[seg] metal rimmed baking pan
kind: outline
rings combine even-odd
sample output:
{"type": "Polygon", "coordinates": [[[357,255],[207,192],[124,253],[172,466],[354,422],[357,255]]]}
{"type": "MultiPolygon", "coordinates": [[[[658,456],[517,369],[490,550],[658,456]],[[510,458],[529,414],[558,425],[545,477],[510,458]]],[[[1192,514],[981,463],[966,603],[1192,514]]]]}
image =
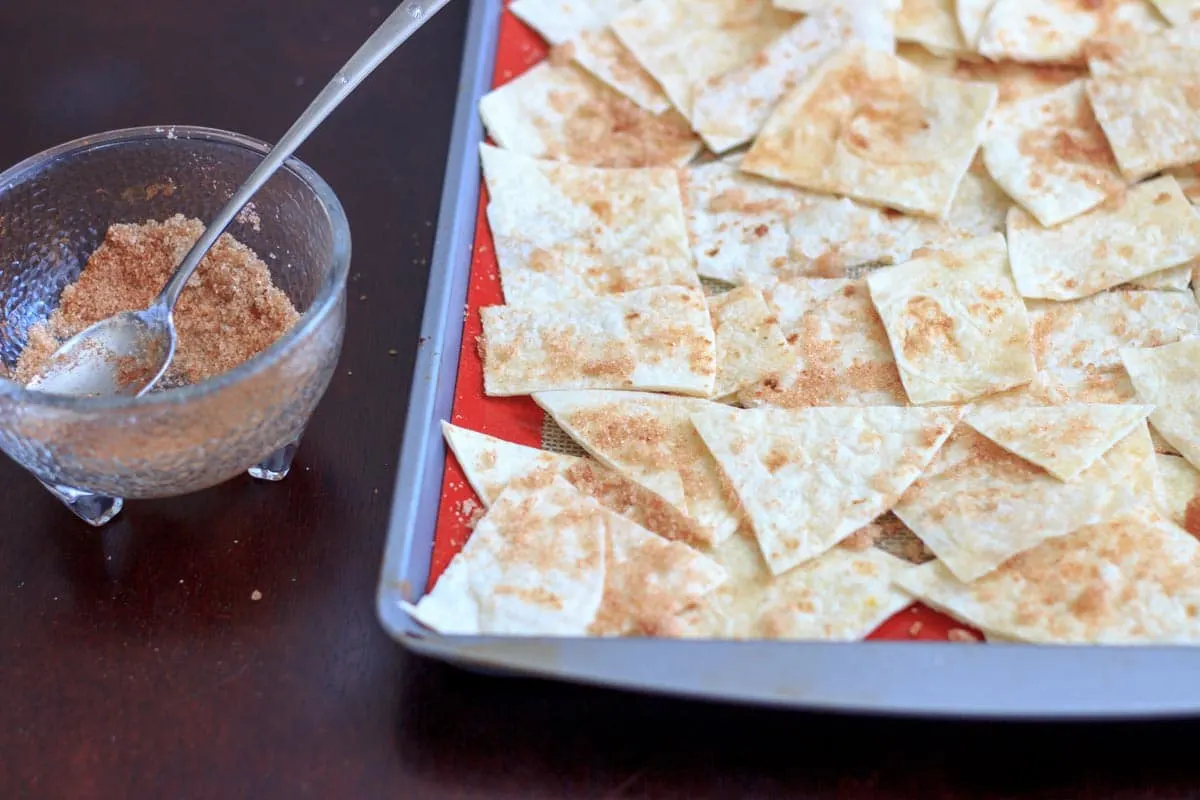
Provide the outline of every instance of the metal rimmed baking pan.
{"type": "MultiPolygon", "coordinates": [[[[377,598],[378,617],[391,636],[416,653],[474,668],[698,698],[798,708],[875,713],[1023,719],[1138,718],[1200,715],[1200,648],[994,645],[878,641],[843,643],[684,641],[660,639],[535,639],[439,636],[417,626],[400,607],[401,600],[417,601],[437,567],[439,516],[444,513],[447,460],[439,423],[452,417],[464,348],[475,348],[469,330],[464,337],[464,316],[473,267],[485,246],[481,215],[478,146],[484,135],[477,111],[478,99],[498,80],[530,61],[527,30],[520,39],[518,24],[504,13],[501,0],[471,0],[465,55],[414,378],[377,598]]],[[[532,418],[512,421],[510,427],[538,436],[532,418]]],[[[467,427],[476,427],[470,418],[454,418],[467,427]]]]}

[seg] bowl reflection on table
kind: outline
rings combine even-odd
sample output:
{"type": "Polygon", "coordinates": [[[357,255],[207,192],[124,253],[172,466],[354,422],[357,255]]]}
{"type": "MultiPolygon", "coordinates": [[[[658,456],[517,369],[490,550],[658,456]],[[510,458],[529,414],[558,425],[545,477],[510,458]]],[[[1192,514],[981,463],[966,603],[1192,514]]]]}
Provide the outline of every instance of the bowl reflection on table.
{"type": "MultiPolygon", "coordinates": [[[[345,325],[345,287],[350,255],[349,229],[340,204],[328,185],[302,163],[292,160],[254,197],[254,213],[228,230],[265,260],[275,281],[303,316],[298,324],[270,348],[228,373],[191,386],[161,391],[141,398],[56,396],[33,392],[0,377],[0,448],[48,485],[88,493],[129,498],[168,497],[210,487],[276,456],[268,478],[286,474],[288,456],[330,382],[340,350],[345,325]]],[[[266,153],[266,144],[235,134],[209,129],[179,126],[122,130],[78,140],[40,154],[0,175],[0,360],[11,369],[24,346],[29,327],[51,314],[64,287],[74,280],[112,223],[165,219],[177,213],[203,220],[211,219],[266,153]]]]}

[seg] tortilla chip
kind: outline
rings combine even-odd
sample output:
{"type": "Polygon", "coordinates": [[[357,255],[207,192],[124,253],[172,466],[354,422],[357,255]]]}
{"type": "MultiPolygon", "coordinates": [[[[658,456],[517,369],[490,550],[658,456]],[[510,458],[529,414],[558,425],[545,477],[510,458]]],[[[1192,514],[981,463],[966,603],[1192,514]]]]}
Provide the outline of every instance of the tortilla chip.
{"type": "Polygon", "coordinates": [[[875,51],[855,42],[824,62],[805,82],[778,105],[741,164],[746,171],[811,190],[837,194],[922,215],[944,218],[949,212],[956,190],[978,147],[997,93],[995,87],[961,82],[927,73],[894,55],[875,51]]]}
{"type": "Polygon", "coordinates": [[[533,307],[491,306],[480,309],[484,330],[479,342],[483,357],[485,389],[488,396],[510,396],[554,389],[591,389],[614,388],[672,392],[707,397],[712,395],[716,370],[713,332],[703,291],[676,287],[657,287],[606,297],[572,299],[533,307]]]}
{"type": "MultiPolygon", "coordinates": [[[[982,398],[976,404],[977,408],[1009,409],[1077,403],[1138,404],[1138,397],[1124,367],[1119,365],[1114,367],[1096,368],[1053,368],[1039,371],[1032,382],[1020,388],[982,398]]],[[[1177,454],[1177,450],[1160,436],[1151,422],[1149,429],[1153,449],[1159,453],[1177,454]]]]}
{"type": "Polygon", "coordinates": [[[480,102],[480,114],[491,138],[502,147],[528,156],[594,166],[625,167],[680,166],[690,161],[699,151],[702,145],[683,119],[673,112],[654,116],[575,65],[547,62],[538,64],[519,77],[485,95],[480,102]]]}
{"type": "Polygon", "coordinates": [[[948,226],[971,236],[983,236],[993,233],[1003,233],[1006,228],[1007,213],[1013,202],[989,174],[978,156],[959,184],[947,221],[948,226]]]}
{"type": "Polygon", "coordinates": [[[445,440],[461,466],[468,482],[485,507],[492,505],[502,492],[516,480],[544,470],[560,474],[583,459],[524,446],[442,421],[442,430],[445,440]]]}
{"type": "Polygon", "coordinates": [[[1164,27],[1144,0],[1104,0],[1100,2],[1080,2],[1076,0],[995,0],[979,31],[978,52],[993,61],[1006,59],[1028,62],[1082,64],[1090,44],[1096,42],[1135,37],[1160,30],[1164,27]]]}
{"type": "Polygon", "coordinates": [[[1150,0],[1162,15],[1174,26],[1184,26],[1200,18],[1200,5],[1194,0],[1150,0]]]}
{"type": "Polygon", "coordinates": [[[1126,186],[1104,134],[1094,117],[1084,89],[1084,81],[1076,81],[1061,88],[1005,107],[994,115],[983,143],[983,159],[990,173],[1009,195],[1019,202],[1044,226],[1053,226],[1086,212],[1126,186]]]}
{"type": "Polygon", "coordinates": [[[1005,450],[967,427],[957,430],[922,477],[908,490],[894,511],[960,580],[973,581],[994,570],[1008,559],[1049,539],[1066,535],[1088,525],[1098,524],[1154,495],[1153,450],[1145,425],[1140,425],[1069,484],[1005,450]]]}
{"type": "Polygon", "coordinates": [[[1200,112],[1197,108],[1197,98],[1200,94],[1200,25],[1190,25],[1095,50],[1089,61],[1094,77],[1088,84],[1088,90],[1096,115],[1108,138],[1123,172],[1131,179],[1139,179],[1167,168],[1184,166],[1200,160],[1200,112]]]}
{"type": "Polygon", "coordinates": [[[598,612],[604,594],[606,537],[608,530],[635,527],[583,495],[559,478],[553,478],[549,484],[535,488],[512,487],[500,495],[435,585],[410,612],[419,622],[443,634],[474,634],[584,636],[598,612]]]}
{"type": "Polygon", "coordinates": [[[1165,176],[1137,185],[1089,212],[1050,230],[1016,207],[1009,212],[1008,227],[1009,256],[1018,288],[1024,297],[1066,300],[1081,298],[1134,279],[1188,262],[1200,255],[1200,221],[1173,178],[1165,176]]]}
{"type": "Polygon", "coordinates": [[[933,74],[943,75],[947,76],[952,75],[958,62],[957,57],[953,55],[937,54],[931,52],[923,46],[906,42],[897,42],[895,53],[905,61],[933,74]]]}
{"type": "Polygon", "coordinates": [[[1181,456],[1161,454],[1156,454],[1156,461],[1160,482],[1160,510],[1172,521],[1194,536],[1200,536],[1200,471],[1193,467],[1181,456]]]}
{"type": "Polygon", "coordinates": [[[1052,91],[1087,76],[1087,70],[1075,66],[1027,64],[1010,61],[996,62],[958,59],[950,75],[961,80],[991,83],[998,88],[997,109],[1052,91]]]}
{"type": "Polygon", "coordinates": [[[959,52],[967,49],[955,16],[955,0],[903,0],[895,19],[895,35],[898,40],[921,45],[935,53],[942,54],[959,52]]]}
{"type": "Polygon", "coordinates": [[[590,459],[550,452],[513,443],[443,422],[443,435],[463,470],[468,482],[485,507],[491,505],[504,489],[510,486],[536,487],[548,481],[551,474],[560,476],[582,493],[591,497],[602,505],[665,539],[693,544],[703,543],[707,538],[696,524],[664,499],[640,485],[590,459]]]}
{"type": "Polygon", "coordinates": [[[884,325],[909,400],[914,403],[958,403],[1030,382],[1036,369],[1030,350],[1031,329],[1027,313],[1009,273],[1004,236],[993,233],[898,266],[873,272],[866,278],[872,299],[884,325]]]}
{"type": "Polygon", "coordinates": [[[1088,67],[1095,77],[1105,77],[1113,75],[1175,77],[1181,80],[1195,77],[1200,67],[1197,58],[1200,53],[1200,23],[1187,26],[1163,29],[1140,36],[1132,36],[1106,42],[1088,49],[1088,67]]]}
{"type": "Polygon", "coordinates": [[[756,383],[768,374],[782,368],[789,360],[790,348],[760,290],[752,286],[743,286],[723,294],[709,297],[708,302],[716,338],[717,373],[714,397],[719,399],[729,397],[745,386],[756,383]]]}
{"type": "Polygon", "coordinates": [[[676,109],[688,120],[692,120],[695,91],[703,81],[737,67],[752,57],[794,24],[795,16],[774,8],[767,0],[653,0],[639,3],[613,20],[611,24],[613,32],[662,87],[676,109]]]}
{"type": "Polygon", "coordinates": [[[1051,368],[1039,371],[1030,383],[1016,389],[982,398],[974,404],[974,409],[1007,410],[1045,406],[1057,406],[1080,403],[1093,404],[1128,404],[1137,402],[1136,393],[1123,368],[1119,366],[1114,368],[1100,369],[1051,368]]]}
{"type": "Polygon", "coordinates": [[[964,46],[968,50],[973,51],[977,50],[981,31],[988,12],[996,0],[955,0],[954,5],[954,12],[964,46]]]}
{"type": "Polygon", "coordinates": [[[741,410],[715,405],[692,415],[692,421],[739,501],[772,574],[779,575],[825,552],[892,507],[904,491],[917,479],[960,419],[961,408],[812,408],[795,411],[772,409],[741,410]]]}
{"type": "Polygon", "coordinates": [[[708,78],[696,88],[692,116],[694,127],[712,151],[723,152],[749,142],[757,134],[778,102],[823,61],[848,41],[859,40],[880,51],[893,52],[895,45],[892,20],[883,10],[881,0],[845,4],[837,4],[804,18],[768,45],[750,60],[726,72],[708,78]]]}
{"type": "Polygon", "coordinates": [[[587,633],[594,636],[652,636],[673,634],[675,615],[696,603],[727,579],[726,570],[713,559],[681,543],[668,541],[622,519],[622,524],[610,524],[603,600],[587,633]]]}
{"type": "MultiPolygon", "coordinates": [[[[722,161],[697,166],[683,173],[686,211],[697,271],[701,276],[736,284],[748,282],[762,283],[801,277],[842,277],[848,268],[870,263],[893,263],[905,261],[919,248],[940,246],[966,238],[967,234],[947,224],[862,205],[851,200],[800,191],[739,172],[734,162],[722,161]]],[[[975,223],[988,212],[971,205],[988,201],[981,188],[964,188],[961,207],[957,202],[953,215],[964,223],[975,223]]]]}
{"type": "Polygon", "coordinates": [[[672,169],[607,169],[536,160],[482,144],[481,155],[490,198],[487,210],[506,302],[513,305],[532,306],[564,300],[614,294],[660,286],[700,287],[692,262],[678,178],[672,169]]]}
{"type": "Polygon", "coordinates": [[[1188,339],[1151,349],[1123,349],[1120,355],[1140,400],[1156,407],[1150,418],[1156,429],[1169,442],[1194,466],[1200,467],[1200,339],[1188,339]]]}
{"type": "Polygon", "coordinates": [[[1039,370],[1066,368],[1096,370],[1121,367],[1120,349],[1133,347],[1155,347],[1175,342],[1184,337],[1200,334],[1200,309],[1194,297],[1186,293],[1152,291],[1116,290],[1069,302],[1032,301],[1027,304],[1033,332],[1033,354],[1039,370]]]}
{"type": "Polygon", "coordinates": [[[730,536],[740,524],[740,514],[723,487],[717,467],[690,423],[690,415],[714,405],[707,401],[637,393],[596,391],[592,392],[547,392],[535,394],[534,399],[568,435],[602,463],[661,496],[697,523],[707,544],[719,543],[730,536]]]}
{"type": "Polygon", "coordinates": [[[671,108],[671,102],[661,87],[609,28],[583,31],[568,46],[572,59],[592,75],[646,111],[658,115],[663,114],[671,108]]]}
{"type": "Polygon", "coordinates": [[[793,408],[821,406],[903,406],[908,402],[884,327],[872,303],[865,280],[798,279],[774,285],[765,294],[769,306],[774,310],[782,331],[793,346],[793,358],[788,365],[739,393],[740,403],[751,407],[765,405],[793,408]]]}
{"type": "Polygon", "coordinates": [[[990,575],[968,585],[958,581],[942,563],[934,562],[898,576],[898,584],[926,603],[965,622],[1004,636],[1031,642],[1067,644],[1121,644],[1194,643],[1200,640],[1200,543],[1152,511],[1140,509],[1116,519],[1079,530],[1067,536],[1051,539],[1006,563],[990,575]]]}
{"type": "Polygon", "coordinates": [[[1183,265],[1159,271],[1123,284],[1122,287],[1157,291],[1186,292],[1190,285],[1195,262],[1188,262],[1183,265]]]}
{"type": "Polygon", "coordinates": [[[583,0],[513,0],[508,7],[512,14],[532,28],[551,45],[564,44],[586,30],[600,28],[605,24],[603,5],[583,0]]]}
{"type": "Polygon", "coordinates": [[[909,596],[892,585],[896,578],[916,567],[875,548],[857,552],[839,546],[784,574],[773,577],[752,538],[739,532],[719,547],[712,557],[725,568],[729,576],[725,583],[680,616],[681,635],[691,638],[797,640],[861,640],[894,614],[911,603],[909,596]]]}
{"type": "Polygon", "coordinates": [[[1177,180],[1184,194],[1193,205],[1200,204],[1200,163],[1186,166],[1173,168],[1165,172],[1177,180]]]}
{"type": "Polygon", "coordinates": [[[661,114],[670,108],[670,103],[660,87],[607,28],[611,19],[636,4],[637,0],[620,0],[616,2],[586,2],[582,0],[514,0],[509,7],[513,14],[531,26],[552,45],[565,46],[562,53],[591,74],[644,109],[654,114],[661,114]]]}
{"type": "Polygon", "coordinates": [[[1131,180],[1138,180],[1167,168],[1190,164],[1200,160],[1200,110],[1197,106],[1197,98],[1200,93],[1200,79],[1181,82],[1174,76],[1110,75],[1095,77],[1087,83],[1087,90],[1097,119],[1105,132],[1122,172],[1131,180]]]}
{"type": "Polygon", "coordinates": [[[1061,405],[1004,410],[993,408],[977,408],[968,413],[965,423],[1006,450],[1039,467],[1063,481],[1070,482],[1145,420],[1154,406],[1073,403],[1061,405]]]}

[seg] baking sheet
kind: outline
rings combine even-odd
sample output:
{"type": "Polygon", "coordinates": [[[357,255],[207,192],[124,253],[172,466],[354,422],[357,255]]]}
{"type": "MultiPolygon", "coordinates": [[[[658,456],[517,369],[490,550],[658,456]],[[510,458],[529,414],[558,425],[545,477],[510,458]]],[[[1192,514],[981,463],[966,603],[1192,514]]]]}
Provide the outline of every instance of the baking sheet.
{"type": "Polygon", "coordinates": [[[1200,713],[1200,689],[1190,675],[1200,664],[1200,650],[1189,648],[1108,648],[944,643],[948,632],[965,626],[917,603],[878,627],[867,643],[691,642],[668,640],[567,640],[442,637],[419,628],[399,607],[400,600],[417,601],[465,542],[478,503],[456,461],[446,455],[439,424],[443,419],[521,444],[549,447],[542,411],[527,397],[491,398],[483,396],[482,367],[474,342],[481,329],[477,308],[503,301],[484,211],[486,200],[479,171],[478,144],[484,137],[476,106],[487,89],[508,81],[545,57],[546,47],[539,37],[502,8],[501,0],[472,0],[463,69],[411,399],[378,598],[379,619],[393,636],[413,650],[468,666],[709,698],[810,708],[995,717],[1163,716],[1200,713]]]}

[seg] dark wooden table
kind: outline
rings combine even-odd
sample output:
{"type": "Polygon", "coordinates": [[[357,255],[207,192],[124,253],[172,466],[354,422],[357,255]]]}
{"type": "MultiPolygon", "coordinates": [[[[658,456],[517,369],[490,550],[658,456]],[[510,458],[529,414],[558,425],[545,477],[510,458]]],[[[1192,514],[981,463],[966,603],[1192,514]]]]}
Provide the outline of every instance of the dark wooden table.
{"type": "MultiPolygon", "coordinates": [[[[1186,724],[1040,728],[852,719],[711,706],[534,682],[477,677],[409,656],[385,636],[374,619],[373,600],[438,203],[466,14],[465,0],[457,0],[375,75],[300,152],[340,193],[352,224],[355,250],[349,330],[342,365],[287,481],[270,487],[240,480],[190,498],[130,503],[120,522],[99,533],[81,526],[10,462],[0,457],[0,798],[771,797],[1002,797],[1032,791],[1042,798],[1200,796],[1199,727],[1186,724]]],[[[25,3],[0,3],[0,162],[7,164],[69,138],[124,125],[197,122],[274,139],[391,6],[369,0],[49,0],[25,3]]]]}

